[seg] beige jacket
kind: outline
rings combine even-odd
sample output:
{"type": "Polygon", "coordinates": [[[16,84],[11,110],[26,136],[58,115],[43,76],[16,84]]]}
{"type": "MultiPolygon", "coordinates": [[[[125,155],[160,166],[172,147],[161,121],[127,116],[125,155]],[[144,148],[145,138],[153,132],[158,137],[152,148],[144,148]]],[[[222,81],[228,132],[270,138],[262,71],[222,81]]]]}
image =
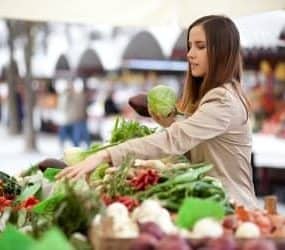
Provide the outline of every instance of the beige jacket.
{"type": "Polygon", "coordinates": [[[219,87],[211,90],[203,97],[197,110],[193,115],[182,121],[173,123],[170,127],[161,132],[142,138],[130,140],[117,146],[108,149],[114,165],[119,165],[128,153],[134,154],[137,158],[144,159],[157,159],[169,155],[180,155],[189,152],[192,163],[207,162],[213,163],[214,167],[209,174],[221,180],[232,199],[250,208],[256,207],[256,201],[252,177],[252,171],[250,163],[252,144],[251,131],[247,117],[246,111],[242,103],[231,84],[225,84],[225,87],[219,87]]]}

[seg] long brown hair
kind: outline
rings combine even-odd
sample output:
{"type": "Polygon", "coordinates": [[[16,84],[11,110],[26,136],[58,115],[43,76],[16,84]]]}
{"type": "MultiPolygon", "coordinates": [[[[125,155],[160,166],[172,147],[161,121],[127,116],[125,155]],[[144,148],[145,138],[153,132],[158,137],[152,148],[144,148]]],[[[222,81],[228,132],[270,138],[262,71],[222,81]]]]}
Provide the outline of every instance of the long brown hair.
{"type": "Polygon", "coordinates": [[[216,87],[221,86],[225,83],[231,82],[239,97],[245,107],[248,118],[249,112],[249,103],[245,95],[242,91],[241,84],[242,64],[241,53],[240,38],[238,30],[232,20],[224,16],[216,15],[211,15],[209,16],[205,16],[192,23],[188,29],[187,36],[187,51],[189,51],[189,35],[190,31],[194,26],[201,25],[205,31],[207,48],[208,64],[208,72],[203,79],[192,76],[191,71],[190,64],[188,61],[188,68],[182,96],[178,104],[178,109],[183,112],[191,114],[196,110],[202,97],[210,90],[216,87]]]}

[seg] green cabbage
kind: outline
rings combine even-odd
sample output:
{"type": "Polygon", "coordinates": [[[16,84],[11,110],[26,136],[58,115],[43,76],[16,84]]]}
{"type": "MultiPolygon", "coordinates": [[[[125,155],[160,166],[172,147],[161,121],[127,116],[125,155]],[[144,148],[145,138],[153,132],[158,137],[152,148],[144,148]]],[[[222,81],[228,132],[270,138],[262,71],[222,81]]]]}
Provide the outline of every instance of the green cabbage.
{"type": "Polygon", "coordinates": [[[153,88],[148,92],[147,97],[148,107],[153,114],[165,117],[167,117],[170,113],[175,112],[176,108],[176,104],[177,98],[175,91],[171,88],[167,86],[162,85],[158,85],[153,88]]]}

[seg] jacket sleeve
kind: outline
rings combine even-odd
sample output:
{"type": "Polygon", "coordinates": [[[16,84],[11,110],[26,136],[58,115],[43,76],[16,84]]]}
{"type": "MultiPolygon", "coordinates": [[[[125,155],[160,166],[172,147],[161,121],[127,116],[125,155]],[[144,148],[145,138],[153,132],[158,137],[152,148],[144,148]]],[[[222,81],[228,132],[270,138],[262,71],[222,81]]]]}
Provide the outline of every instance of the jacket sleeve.
{"type": "Polygon", "coordinates": [[[118,166],[127,154],[131,154],[140,159],[150,159],[161,158],[168,155],[180,155],[185,153],[202,142],[206,140],[212,139],[226,132],[230,125],[233,114],[232,113],[232,105],[234,105],[233,99],[228,90],[218,87],[208,92],[201,101],[198,108],[193,115],[186,119],[185,120],[173,123],[170,127],[161,132],[156,133],[142,138],[132,139],[114,147],[107,149],[110,154],[113,165],[118,166]]]}

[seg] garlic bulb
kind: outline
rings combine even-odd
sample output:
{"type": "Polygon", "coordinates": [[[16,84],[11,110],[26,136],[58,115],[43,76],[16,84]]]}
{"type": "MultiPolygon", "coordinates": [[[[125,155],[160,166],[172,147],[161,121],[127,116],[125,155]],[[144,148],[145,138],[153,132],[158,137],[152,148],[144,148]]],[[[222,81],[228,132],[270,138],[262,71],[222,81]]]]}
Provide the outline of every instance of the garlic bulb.
{"type": "Polygon", "coordinates": [[[210,237],[211,238],[217,238],[223,235],[223,229],[220,223],[212,218],[203,218],[195,223],[193,230],[193,235],[198,238],[210,237]]]}
{"type": "Polygon", "coordinates": [[[258,238],[260,235],[260,231],[259,227],[255,224],[251,222],[244,222],[238,227],[236,231],[235,236],[239,238],[258,238]]]}

